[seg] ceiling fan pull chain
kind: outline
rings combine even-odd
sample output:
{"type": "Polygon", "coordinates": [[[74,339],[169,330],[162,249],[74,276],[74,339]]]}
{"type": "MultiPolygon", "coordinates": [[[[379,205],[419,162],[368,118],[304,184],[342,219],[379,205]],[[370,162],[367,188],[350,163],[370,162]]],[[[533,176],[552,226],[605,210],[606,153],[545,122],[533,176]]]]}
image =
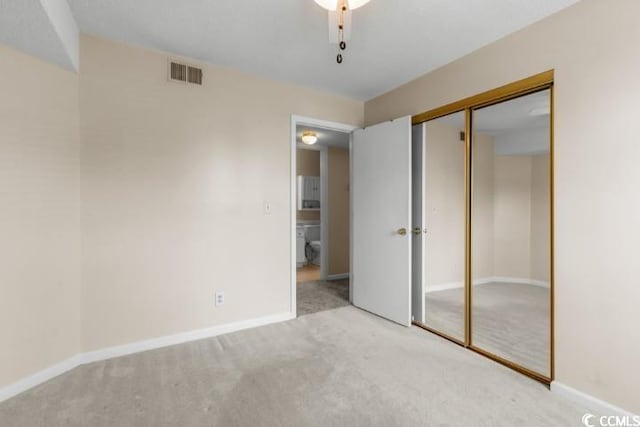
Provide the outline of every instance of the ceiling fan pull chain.
{"type": "Polygon", "coordinates": [[[337,63],[340,64],[341,64],[343,60],[341,52],[341,50],[345,50],[342,47],[344,43],[343,36],[343,27],[340,23],[339,28],[339,38],[340,40],[338,53],[337,58],[337,63]]]}
{"type": "Polygon", "coordinates": [[[344,16],[347,10],[346,5],[343,5],[341,9],[341,15],[340,36],[340,41],[339,46],[341,50],[345,50],[346,48],[346,43],[344,40],[344,30],[345,20],[344,16]]]}
{"type": "Polygon", "coordinates": [[[329,40],[330,44],[337,43],[337,51],[336,60],[338,64],[342,64],[344,52],[347,47],[346,39],[350,39],[351,35],[352,12],[370,2],[370,0],[313,0],[320,6],[329,12],[329,40]],[[349,25],[348,32],[345,31],[347,25],[349,25]],[[337,28],[337,33],[335,32],[337,28]]]}
{"type": "Polygon", "coordinates": [[[346,43],[344,40],[344,21],[345,23],[344,15],[347,9],[345,4],[343,4],[340,9],[339,24],[338,23],[339,39],[340,41],[338,45],[339,46],[339,52],[337,56],[337,60],[338,64],[341,64],[343,60],[342,55],[340,51],[344,51],[346,48],[346,43]]]}

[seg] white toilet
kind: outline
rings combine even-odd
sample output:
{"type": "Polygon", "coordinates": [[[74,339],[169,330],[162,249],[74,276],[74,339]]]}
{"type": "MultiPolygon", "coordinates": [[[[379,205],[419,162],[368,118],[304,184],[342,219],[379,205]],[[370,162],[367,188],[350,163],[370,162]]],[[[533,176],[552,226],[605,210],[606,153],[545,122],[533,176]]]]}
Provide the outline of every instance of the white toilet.
{"type": "Polygon", "coordinates": [[[313,241],[309,243],[313,251],[309,251],[314,254],[313,258],[308,261],[312,263],[313,264],[319,266],[321,265],[321,241],[317,240],[319,241],[313,241]]]}
{"type": "Polygon", "coordinates": [[[305,240],[307,244],[308,242],[308,247],[305,247],[305,255],[308,262],[315,265],[320,266],[321,262],[321,226],[318,224],[308,225],[304,225],[305,233],[305,240]]]}

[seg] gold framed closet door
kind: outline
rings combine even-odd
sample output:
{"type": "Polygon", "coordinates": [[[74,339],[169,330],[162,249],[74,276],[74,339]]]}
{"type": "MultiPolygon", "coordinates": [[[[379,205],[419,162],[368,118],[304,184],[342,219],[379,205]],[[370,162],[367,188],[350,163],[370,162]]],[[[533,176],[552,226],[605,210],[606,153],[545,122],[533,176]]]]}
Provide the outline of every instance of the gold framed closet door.
{"type": "Polygon", "coordinates": [[[471,233],[470,322],[472,326],[469,344],[471,348],[543,381],[550,381],[552,376],[551,357],[551,215],[551,89],[547,87],[540,90],[471,109],[471,233]]]}
{"type": "Polygon", "coordinates": [[[466,249],[465,230],[464,226],[466,219],[466,144],[464,135],[466,123],[466,112],[462,110],[422,123],[423,145],[423,215],[426,234],[423,257],[424,281],[424,318],[418,321],[418,325],[462,345],[465,341],[466,317],[467,310],[465,305],[466,249]]]}
{"type": "MultiPolygon", "coordinates": [[[[464,325],[462,335],[459,328],[453,334],[443,326],[427,319],[426,306],[424,318],[413,323],[537,380],[548,384],[554,379],[554,266],[553,259],[554,235],[553,212],[553,69],[545,72],[490,90],[414,116],[411,121],[415,125],[428,123],[464,111],[464,131],[461,135],[464,145],[464,286],[464,325]],[[487,214],[487,208],[495,205],[495,184],[517,183],[511,190],[527,188],[526,182],[509,180],[509,172],[531,171],[528,188],[547,189],[537,200],[544,199],[546,203],[529,202],[529,208],[536,206],[535,211],[529,210],[529,263],[537,265],[526,274],[514,273],[525,277],[501,276],[500,266],[494,265],[495,213],[487,214]],[[487,147],[487,131],[499,132],[499,128],[483,129],[482,108],[487,112],[493,106],[501,105],[510,114],[508,118],[494,114],[494,120],[503,125],[517,118],[515,112],[520,111],[520,119],[536,118],[539,132],[542,122],[546,121],[547,143],[527,155],[539,155],[522,168],[503,159],[496,160],[495,143],[493,155],[487,147]],[[513,285],[534,286],[545,289],[546,295],[528,298],[539,302],[529,305],[529,313],[538,311],[538,323],[530,315],[528,319],[518,319],[518,305],[527,302],[526,292],[515,292],[510,304],[507,293],[500,291],[500,284],[506,284],[503,288],[519,289],[513,285]],[[538,105],[513,110],[511,102],[529,95],[537,96],[538,105]],[[533,333],[527,333],[517,327],[529,321],[538,326],[533,333]],[[479,290],[487,284],[497,289],[492,294],[479,290]],[[498,173],[498,182],[494,182],[496,163],[500,163],[498,173]],[[536,242],[532,243],[531,236],[535,236],[536,242]],[[491,239],[491,248],[486,244],[491,239]]],[[[517,252],[502,248],[497,255],[502,263],[517,252]]],[[[497,209],[504,218],[505,209],[504,197],[499,197],[500,202],[497,209]]],[[[510,231],[499,229],[499,236],[512,237],[510,231]]],[[[426,253],[425,264],[428,276],[429,267],[426,253]]],[[[502,220],[498,219],[498,228],[505,226],[502,220]]],[[[500,238],[501,245],[510,239],[500,238]]],[[[521,262],[528,257],[514,258],[521,262]]],[[[512,152],[514,156],[525,153],[512,152]]]]}

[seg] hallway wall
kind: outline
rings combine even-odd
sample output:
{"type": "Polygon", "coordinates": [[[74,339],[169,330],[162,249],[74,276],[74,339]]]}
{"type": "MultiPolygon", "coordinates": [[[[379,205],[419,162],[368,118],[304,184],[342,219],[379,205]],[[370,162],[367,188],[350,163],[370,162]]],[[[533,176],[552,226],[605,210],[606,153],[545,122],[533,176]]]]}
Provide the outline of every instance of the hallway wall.
{"type": "Polygon", "coordinates": [[[329,203],[329,254],[328,275],[334,275],[348,273],[350,269],[349,259],[350,243],[350,213],[349,150],[332,147],[328,147],[328,181],[329,189],[328,193],[329,203]]]}

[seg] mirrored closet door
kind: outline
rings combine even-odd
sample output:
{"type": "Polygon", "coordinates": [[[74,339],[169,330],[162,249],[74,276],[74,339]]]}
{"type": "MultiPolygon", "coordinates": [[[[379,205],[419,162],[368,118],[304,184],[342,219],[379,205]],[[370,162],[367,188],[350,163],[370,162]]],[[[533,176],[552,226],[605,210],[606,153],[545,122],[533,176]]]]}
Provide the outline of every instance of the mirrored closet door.
{"type": "Polygon", "coordinates": [[[425,240],[423,247],[423,281],[424,317],[421,323],[432,331],[460,343],[465,341],[465,166],[465,111],[461,111],[422,123],[423,150],[422,191],[423,227],[415,227],[414,232],[421,232],[425,240]]]}
{"type": "Polygon", "coordinates": [[[551,305],[550,282],[551,251],[550,168],[551,131],[550,124],[551,101],[550,88],[498,103],[472,110],[471,156],[472,160],[471,206],[471,348],[529,371],[535,376],[551,378],[551,305]]]}
{"type": "Polygon", "coordinates": [[[542,382],[549,384],[553,376],[553,69],[426,112],[413,117],[413,277],[412,310],[415,324],[542,382]]]}

